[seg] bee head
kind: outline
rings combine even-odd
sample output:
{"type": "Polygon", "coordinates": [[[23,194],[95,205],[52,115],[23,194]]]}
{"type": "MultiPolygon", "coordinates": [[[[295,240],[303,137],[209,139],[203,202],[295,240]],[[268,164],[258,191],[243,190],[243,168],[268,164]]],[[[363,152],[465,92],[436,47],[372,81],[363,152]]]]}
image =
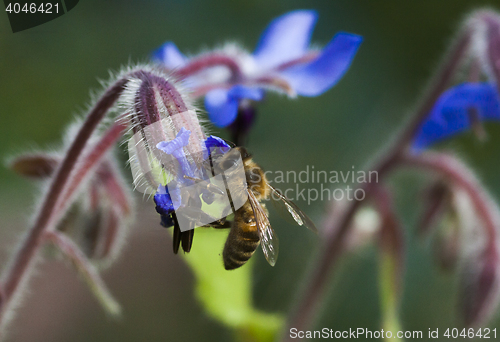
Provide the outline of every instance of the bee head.
{"type": "Polygon", "coordinates": [[[245,162],[252,158],[248,151],[243,147],[235,147],[239,150],[243,161],[245,162]]]}

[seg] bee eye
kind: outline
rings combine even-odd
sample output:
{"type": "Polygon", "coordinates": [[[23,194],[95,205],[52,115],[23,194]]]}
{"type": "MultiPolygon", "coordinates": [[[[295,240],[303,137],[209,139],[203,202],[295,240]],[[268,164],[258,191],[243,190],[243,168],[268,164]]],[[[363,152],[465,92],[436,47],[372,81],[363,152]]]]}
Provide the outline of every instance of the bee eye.
{"type": "Polygon", "coordinates": [[[256,174],[252,172],[250,173],[249,173],[248,177],[248,181],[251,183],[257,183],[261,180],[260,179],[259,175],[256,174]]]}

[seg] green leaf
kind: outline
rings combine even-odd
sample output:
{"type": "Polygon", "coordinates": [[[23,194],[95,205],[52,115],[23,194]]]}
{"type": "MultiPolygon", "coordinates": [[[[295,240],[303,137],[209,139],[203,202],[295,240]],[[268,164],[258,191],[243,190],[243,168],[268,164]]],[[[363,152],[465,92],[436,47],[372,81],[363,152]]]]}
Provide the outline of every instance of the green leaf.
{"type": "Polygon", "coordinates": [[[224,269],[222,258],[222,251],[229,231],[209,228],[196,228],[193,247],[190,253],[184,254],[184,258],[194,274],[196,281],[196,295],[204,307],[208,315],[227,326],[233,329],[240,340],[251,341],[271,341],[275,339],[276,333],[283,327],[284,319],[280,314],[262,312],[254,307],[252,297],[252,281],[253,257],[248,263],[236,270],[228,271],[224,269]]]}

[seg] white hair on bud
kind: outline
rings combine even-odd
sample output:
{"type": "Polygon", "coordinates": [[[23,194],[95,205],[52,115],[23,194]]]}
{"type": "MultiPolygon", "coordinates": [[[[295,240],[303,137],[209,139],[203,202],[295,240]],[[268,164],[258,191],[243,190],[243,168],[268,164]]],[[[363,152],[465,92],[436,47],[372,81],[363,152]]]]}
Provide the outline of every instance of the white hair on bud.
{"type": "Polygon", "coordinates": [[[466,22],[465,27],[471,31],[470,46],[470,55],[478,61],[480,62],[481,67],[488,75],[492,75],[493,73],[489,64],[488,57],[488,42],[487,25],[481,17],[485,10],[480,10],[470,16],[470,19],[466,22]]]}

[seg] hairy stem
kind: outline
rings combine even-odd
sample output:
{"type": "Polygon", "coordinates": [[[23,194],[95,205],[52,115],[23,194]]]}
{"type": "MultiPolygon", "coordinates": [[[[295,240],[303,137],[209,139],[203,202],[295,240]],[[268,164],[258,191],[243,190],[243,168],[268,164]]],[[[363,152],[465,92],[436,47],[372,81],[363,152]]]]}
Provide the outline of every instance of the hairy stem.
{"type": "Polygon", "coordinates": [[[56,231],[52,232],[47,232],[46,239],[50,241],[59,248],[66,258],[68,258],[76,268],[79,273],[87,283],[105,310],[112,315],[120,315],[121,311],[120,305],[113,297],[107,288],[94,265],[89,261],[85,255],[73,241],[62,233],[56,231]]]}
{"type": "Polygon", "coordinates": [[[242,73],[238,64],[234,59],[224,55],[216,54],[209,54],[193,60],[183,67],[175,71],[174,72],[174,76],[181,78],[189,77],[203,70],[211,67],[220,66],[224,66],[228,68],[231,73],[230,80],[238,80],[242,77],[242,73]]]}
{"type": "Polygon", "coordinates": [[[47,193],[37,214],[34,223],[27,236],[11,260],[11,264],[4,273],[2,279],[2,285],[3,294],[0,318],[0,325],[4,326],[5,312],[10,303],[11,299],[16,296],[21,284],[28,278],[29,270],[34,263],[45,232],[50,228],[48,224],[50,223],[56,210],[56,206],[63,192],[66,187],[72,171],[79,160],[93,132],[109,110],[114,104],[124,89],[128,79],[124,78],[116,82],[109,88],[95,105],[80,128],[77,134],[55,174],[47,193]]]}
{"type": "MultiPolygon", "coordinates": [[[[291,327],[300,330],[305,330],[313,321],[319,310],[321,301],[324,297],[325,290],[337,261],[342,251],[343,243],[355,213],[361,206],[362,201],[351,201],[344,212],[339,215],[331,209],[323,225],[325,234],[318,260],[314,263],[315,267],[309,275],[305,277],[308,281],[295,306],[289,318],[287,329],[283,335],[283,341],[290,341],[291,337],[287,333],[291,327]]],[[[378,172],[380,181],[398,165],[399,156],[408,149],[421,124],[441,94],[449,85],[465,56],[470,43],[470,28],[461,32],[437,73],[420,103],[401,132],[370,170],[378,172]]],[[[374,184],[366,183],[359,187],[365,192],[367,199],[371,196],[374,189],[374,184]]]]}
{"type": "MultiPolygon", "coordinates": [[[[103,136],[100,140],[95,143],[91,151],[82,159],[84,160],[72,173],[65,189],[61,192],[61,196],[56,205],[56,209],[53,217],[56,218],[60,212],[64,211],[68,204],[70,199],[84,179],[89,173],[102,159],[105,154],[122,135],[126,128],[126,126],[121,120],[117,120],[107,132],[103,136]]],[[[52,226],[49,223],[48,226],[52,226]]]]}

